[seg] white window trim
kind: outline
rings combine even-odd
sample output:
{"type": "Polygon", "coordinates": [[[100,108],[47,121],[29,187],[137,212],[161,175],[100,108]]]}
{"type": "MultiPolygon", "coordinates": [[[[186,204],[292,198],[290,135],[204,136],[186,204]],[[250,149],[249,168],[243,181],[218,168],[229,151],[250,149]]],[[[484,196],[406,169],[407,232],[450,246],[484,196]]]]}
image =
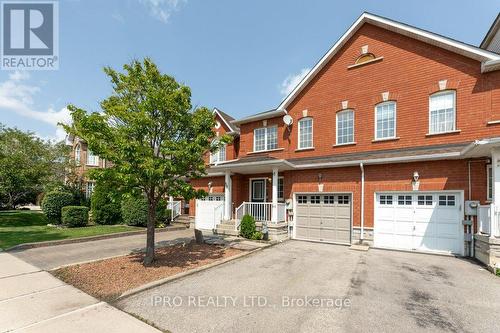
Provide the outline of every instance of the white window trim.
{"type": "Polygon", "coordinates": [[[279,197],[279,186],[278,187],[278,202],[284,202],[285,191],[284,191],[285,189],[284,176],[279,176],[278,179],[278,185],[279,185],[279,181],[280,179],[283,180],[283,197],[279,197]]]}
{"type": "Polygon", "coordinates": [[[79,144],[77,144],[75,148],[75,161],[77,165],[78,163],[78,166],[81,162],[81,145],[79,144]]]}
{"type": "Polygon", "coordinates": [[[253,151],[254,153],[258,152],[262,152],[280,150],[280,148],[278,148],[278,128],[277,124],[272,126],[262,127],[254,129],[253,134],[253,151]],[[266,148],[268,147],[268,129],[270,129],[271,128],[276,128],[276,132],[277,134],[276,138],[277,142],[277,148],[270,149],[266,148]],[[261,150],[256,150],[256,136],[255,132],[261,129],[265,129],[264,139],[264,143],[265,149],[261,150]]]}
{"type": "Polygon", "coordinates": [[[456,91],[454,90],[443,90],[429,95],[428,103],[428,134],[426,135],[435,135],[460,132],[457,128],[457,112],[456,95],[456,91]],[[448,131],[438,132],[432,132],[431,129],[431,111],[430,107],[431,103],[431,98],[434,96],[448,94],[451,93],[453,94],[454,105],[453,103],[454,109],[454,120],[453,129],[448,131]]]}
{"type": "Polygon", "coordinates": [[[95,181],[88,181],[85,186],[85,198],[87,199],[91,198],[93,192],[95,188],[95,181]],[[89,184],[94,184],[92,185],[92,189],[89,194],[89,184]]]}
{"type": "Polygon", "coordinates": [[[492,166],[493,165],[489,164],[486,166],[487,170],[487,179],[486,196],[488,201],[492,201],[493,199],[493,192],[491,196],[490,198],[490,192],[489,190],[492,185],[491,183],[490,185],[490,177],[492,177],[492,166]]]}
{"type": "Polygon", "coordinates": [[[99,156],[93,153],[91,154],[95,157],[94,164],[90,163],[89,157],[91,153],[92,152],[88,149],[87,148],[87,153],[86,164],[89,166],[99,166],[99,156]]]}
{"type": "Polygon", "coordinates": [[[393,139],[397,138],[397,102],[395,101],[384,101],[386,102],[382,102],[375,105],[374,112],[375,116],[374,117],[374,136],[376,141],[390,140],[393,139]],[[389,104],[394,104],[394,132],[393,136],[379,138],[377,135],[378,130],[377,119],[377,107],[379,106],[386,105],[389,104]]]}
{"type": "Polygon", "coordinates": [[[226,148],[227,146],[225,143],[224,145],[220,147],[217,151],[213,152],[210,153],[210,164],[220,163],[221,162],[225,162],[227,158],[227,152],[226,148]],[[224,152],[224,160],[221,160],[221,154],[223,150],[224,152]],[[217,160],[215,161],[214,162],[214,157],[217,156],[217,160]]]}
{"type": "Polygon", "coordinates": [[[314,148],[314,121],[312,117],[303,117],[305,118],[301,118],[298,122],[298,149],[309,149],[314,148]],[[311,145],[309,146],[302,146],[301,140],[301,133],[300,124],[302,121],[306,121],[307,120],[311,120],[311,145]]]}
{"type": "Polygon", "coordinates": [[[345,145],[354,144],[355,142],[354,137],[355,139],[355,113],[353,109],[343,109],[345,110],[338,111],[336,114],[336,144],[337,146],[341,145],[345,145]],[[352,141],[343,143],[339,143],[338,138],[339,138],[338,133],[339,135],[338,129],[339,131],[338,120],[338,115],[344,112],[352,112],[353,118],[353,134],[352,141]]]}

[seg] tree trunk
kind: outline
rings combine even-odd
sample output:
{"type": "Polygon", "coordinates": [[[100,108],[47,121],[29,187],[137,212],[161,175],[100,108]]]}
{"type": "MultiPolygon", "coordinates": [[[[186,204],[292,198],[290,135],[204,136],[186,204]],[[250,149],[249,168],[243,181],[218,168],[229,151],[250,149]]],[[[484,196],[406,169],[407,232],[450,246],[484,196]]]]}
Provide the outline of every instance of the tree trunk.
{"type": "Polygon", "coordinates": [[[147,232],[146,253],[143,264],[147,266],[152,264],[154,260],[155,242],[155,234],[156,212],[156,203],[153,199],[148,199],[148,211],[147,232]]]}

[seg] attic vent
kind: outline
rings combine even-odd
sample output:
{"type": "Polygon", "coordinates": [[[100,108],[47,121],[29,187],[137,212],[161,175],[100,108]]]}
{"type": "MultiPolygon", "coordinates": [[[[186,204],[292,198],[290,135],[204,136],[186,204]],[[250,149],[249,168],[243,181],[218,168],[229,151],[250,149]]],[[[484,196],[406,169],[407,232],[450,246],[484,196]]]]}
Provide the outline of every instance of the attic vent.
{"type": "Polygon", "coordinates": [[[360,64],[376,59],[375,55],[371,53],[366,53],[361,55],[356,59],[355,64],[360,64]]]}

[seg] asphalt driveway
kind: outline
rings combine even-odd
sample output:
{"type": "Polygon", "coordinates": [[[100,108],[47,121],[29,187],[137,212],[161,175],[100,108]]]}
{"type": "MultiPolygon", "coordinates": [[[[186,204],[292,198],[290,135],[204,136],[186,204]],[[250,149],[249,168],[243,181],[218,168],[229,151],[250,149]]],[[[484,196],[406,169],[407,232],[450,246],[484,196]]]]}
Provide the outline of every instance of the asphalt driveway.
{"type": "Polygon", "coordinates": [[[500,278],[494,276],[473,262],[459,258],[378,250],[360,252],[341,246],[294,241],[289,241],[244,258],[141,293],[121,301],[117,305],[126,311],[150,321],[162,329],[174,332],[356,332],[500,332],[500,327],[500,278]]]}
{"type": "MultiPolygon", "coordinates": [[[[146,242],[146,234],[138,234],[129,236],[113,238],[84,242],[51,246],[21,250],[10,251],[9,253],[31,264],[44,270],[50,270],[65,265],[80,263],[95,260],[103,259],[116,256],[126,255],[134,251],[140,251],[144,250],[146,242]]],[[[192,229],[184,229],[175,231],[157,232],[155,235],[156,247],[172,245],[181,242],[188,242],[193,238],[194,234],[192,229]]]]}

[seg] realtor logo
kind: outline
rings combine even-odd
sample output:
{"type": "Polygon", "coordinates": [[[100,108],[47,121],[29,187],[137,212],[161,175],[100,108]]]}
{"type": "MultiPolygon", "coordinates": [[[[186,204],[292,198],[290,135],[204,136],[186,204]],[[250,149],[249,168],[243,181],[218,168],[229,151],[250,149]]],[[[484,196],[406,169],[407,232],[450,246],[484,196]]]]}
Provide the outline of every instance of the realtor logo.
{"type": "Polygon", "coordinates": [[[58,69],[58,3],[54,1],[15,1],[6,1],[1,4],[2,10],[2,16],[1,69],[24,70],[51,70],[58,69]]]}

